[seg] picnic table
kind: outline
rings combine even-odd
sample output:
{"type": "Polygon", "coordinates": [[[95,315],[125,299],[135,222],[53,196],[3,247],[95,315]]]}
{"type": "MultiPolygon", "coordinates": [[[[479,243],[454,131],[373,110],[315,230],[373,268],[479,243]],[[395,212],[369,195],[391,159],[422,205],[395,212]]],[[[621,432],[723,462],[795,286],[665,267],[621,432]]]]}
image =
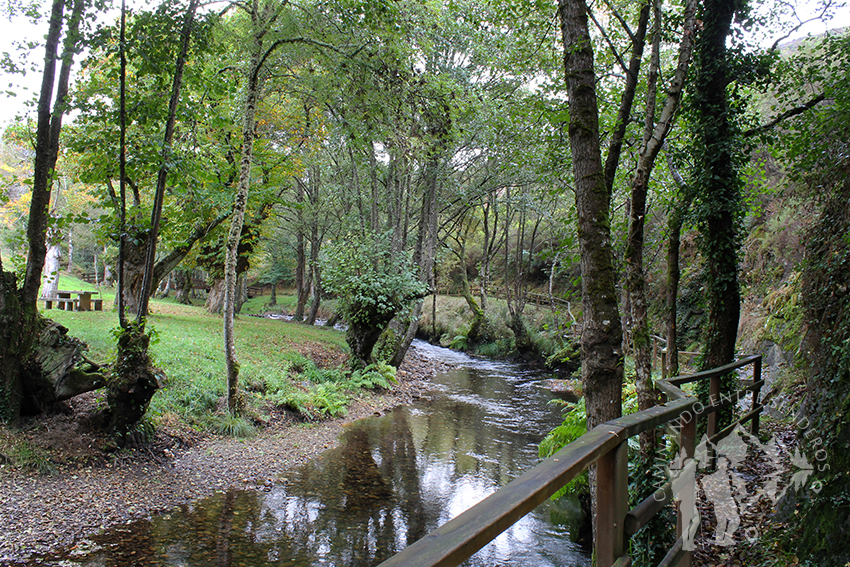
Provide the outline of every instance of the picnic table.
{"type": "Polygon", "coordinates": [[[97,298],[93,299],[92,296],[100,293],[98,291],[76,290],[57,290],[57,295],[54,297],[43,297],[46,309],[51,309],[53,303],[56,303],[58,308],[62,310],[89,311],[94,307],[94,310],[102,310],[102,298],[97,298]]]}

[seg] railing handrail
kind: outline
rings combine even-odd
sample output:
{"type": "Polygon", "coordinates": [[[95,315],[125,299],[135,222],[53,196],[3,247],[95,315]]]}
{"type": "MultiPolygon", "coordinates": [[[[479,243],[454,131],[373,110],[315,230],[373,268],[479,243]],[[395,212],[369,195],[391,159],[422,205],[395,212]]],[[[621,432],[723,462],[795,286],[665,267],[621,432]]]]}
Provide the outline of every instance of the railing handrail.
{"type": "MultiPolygon", "coordinates": [[[[671,400],[667,403],[601,424],[472,507],[381,563],[378,567],[445,567],[456,566],[471,556],[593,464],[597,462],[597,566],[610,567],[631,564],[626,554],[628,537],[675,497],[669,486],[662,487],[663,500],[655,494],[628,511],[628,470],[627,441],[632,436],[679,419],[679,445],[688,457],[694,458],[697,415],[694,410],[700,400],[678,388],[677,384],[706,379],[712,380],[712,389],[719,384],[720,377],[749,364],[754,364],[754,381],[744,392],[751,391],[754,397],[752,410],[737,423],[751,420],[754,431],[758,430],[758,415],[762,407],[758,403],[761,363],[761,355],[751,355],[719,368],[655,382],[658,389],[671,400]]],[[[660,565],[691,566],[690,552],[685,551],[682,543],[689,532],[698,528],[686,505],[679,512],[678,540],[660,565]]],[[[712,414],[729,403],[714,400],[702,410],[712,414]]],[[[709,419],[709,437],[714,439],[727,432],[728,428],[719,434],[711,429],[717,422],[709,419]]],[[[692,504],[696,495],[688,495],[688,504],[692,504]]]]}

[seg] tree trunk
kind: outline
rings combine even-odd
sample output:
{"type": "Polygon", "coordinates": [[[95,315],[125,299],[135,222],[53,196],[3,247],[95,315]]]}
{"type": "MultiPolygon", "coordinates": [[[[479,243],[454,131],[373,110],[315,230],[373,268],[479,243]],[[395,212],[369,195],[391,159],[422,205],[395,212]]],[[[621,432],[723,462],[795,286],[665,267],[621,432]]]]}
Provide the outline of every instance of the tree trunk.
{"type": "Polygon", "coordinates": [[[36,377],[33,368],[37,336],[42,326],[37,304],[47,249],[47,231],[51,190],[59,149],[59,138],[73,59],[78,49],[79,37],[78,30],[85,6],[82,0],[75,0],[65,36],[60,73],[57,82],[55,76],[59,39],[61,32],[65,5],[63,0],[53,0],[51,8],[48,32],[45,37],[45,59],[41,89],[37,110],[37,121],[32,193],[27,229],[28,256],[25,275],[21,290],[17,290],[17,280],[13,274],[5,273],[0,262],[0,356],[2,361],[0,375],[0,418],[15,422],[19,420],[24,394],[36,377]],[[51,112],[54,84],[56,82],[56,95],[51,112]]]}
{"type": "Polygon", "coordinates": [[[680,251],[681,231],[684,218],[691,205],[693,196],[686,186],[683,179],[668,153],[668,167],[678,187],[678,198],[674,201],[668,214],[667,267],[666,321],[667,359],[667,377],[679,376],[679,358],[677,316],[678,308],[677,304],[680,279],[680,251]]]}
{"type": "Polygon", "coordinates": [[[125,309],[128,313],[139,313],[143,291],[146,252],[147,246],[147,240],[143,234],[138,234],[135,240],[128,238],[124,245],[123,298],[125,309]]]}
{"type": "Polygon", "coordinates": [[[610,196],[606,188],[601,158],[592,45],[587,24],[587,7],[584,0],[559,0],[559,10],[564,46],[564,58],[570,115],[569,131],[577,207],[582,281],[583,329],[581,342],[582,372],[587,412],[588,429],[621,415],[623,373],[622,332],[618,310],[613,257],[610,241],[610,196]]]}
{"type": "Polygon", "coordinates": [[[60,247],[58,243],[52,245],[48,248],[44,268],[44,282],[42,286],[42,290],[41,295],[45,297],[56,297],[58,290],[58,284],[60,265],[60,247]]]}
{"type": "Polygon", "coordinates": [[[178,303],[186,305],[190,305],[191,303],[190,295],[192,290],[192,281],[191,272],[184,270],[176,270],[173,272],[175,287],[176,288],[175,301],[178,303]]]}
{"type": "Polygon", "coordinates": [[[322,298],[322,287],[319,266],[319,255],[318,234],[315,234],[316,240],[311,245],[311,266],[313,285],[313,290],[311,307],[306,322],[309,325],[314,325],[316,321],[322,298]]]}
{"type": "Polygon", "coordinates": [[[271,286],[270,298],[268,303],[267,305],[271,307],[273,307],[277,305],[277,296],[276,298],[277,283],[273,282],[271,286]]]}
{"type": "Polygon", "coordinates": [[[468,345],[476,344],[480,337],[481,327],[484,321],[485,313],[474,297],[471,290],[468,276],[466,270],[466,266],[461,266],[462,280],[462,294],[467,303],[467,305],[472,313],[472,320],[466,334],[468,345]]]}
{"type": "Polygon", "coordinates": [[[117,347],[118,351],[113,375],[108,382],[107,399],[110,417],[109,428],[113,434],[116,445],[120,447],[136,445],[142,440],[135,428],[144,415],[155,392],[162,387],[162,371],[152,366],[148,352],[150,337],[138,324],[132,323],[119,334],[117,347]]]}
{"type": "MultiPolygon", "coordinates": [[[[296,235],[296,255],[295,276],[296,298],[296,307],[292,318],[296,321],[302,321],[304,317],[304,312],[309,294],[309,288],[307,284],[307,265],[305,249],[305,241],[303,212],[301,207],[298,207],[296,211],[297,222],[296,235]]],[[[300,204],[304,202],[304,192],[302,183],[296,183],[296,202],[300,204]]]]}
{"type": "MultiPolygon", "coordinates": [[[[740,191],[741,181],[737,170],[740,153],[739,145],[735,140],[735,129],[729,118],[730,110],[726,94],[731,75],[726,48],[726,43],[733,17],[740,3],[735,0],[707,0],[704,5],[703,20],[704,29],[700,34],[696,60],[698,72],[694,87],[696,95],[694,103],[697,111],[697,136],[701,154],[697,160],[699,171],[697,183],[700,206],[698,211],[702,251],[706,264],[706,288],[708,315],[702,369],[716,368],[734,360],[740,309],[740,294],[737,271],[740,242],[740,225],[743,207],[740,191]]],[[[719,412],[717,425],[720,429],[731,421],[731,407],[719,412]]],[[[733,376],[723,379],[722,392],[732,388],[733,376]]],[[[708,392],[700,391],[704,401],[708,392]]]]}
{"type": "Polygon", "coordinates": [[[247,81],[243,108],[242,143],[239,180],[234,200],[230,229],[226,240],[224,306],[224,340],[227,375],[227,398],[229,411],[234,415],[242,410],[242,400],[238,389],[239,367],[235,346],[234,319],[236,304],[236,287],[238,251],[244,220],[251,180],[251,172],[255,135],[255,118],[261,83],[260,74],[264,59],[278,44],[274,44],[267,52],[263,48],[263,38],[285,2],[276,8],[268,4],[265,13],[261,14],[258,0],[253,0],[250,8],[252,41],[250,61],[247,68],[247,81]]]}
{"type": "Polygon", "coordinates": [[[225,280],[222,278],[215,278],[207,295],[205,303],[205,308],[209,313],[216,314],[221,314],[224,307],[225,295],[225,280]]]}
{"type": "Polygon", "coordinates": [[[2,260],[0,260],[0,358],[3,362],[0,367],[0,421],[9,421],[16,425],[20,417],[23,397],[22,369],[27,362],[31,353],[34,333],[32,328],[25,326],[24,311],[17,288],[16,273],[2,271],[2,260]]]}
{"type": "Polygon", "coordinates": [[[164,201],[167,177],[172,165],[171,149],[182,83],[183,73],[190,42],[195,13],[198,5],[198,0],[190,0],[184,19],[181,31],[181,51],[176,62],[161,153],[161,162],[157,175],[156,187],[151,215],[150,230],[146,232],[147,240],[147,247],[144,264],[144,275],[137,313],[137,320],[144,331],[143,318],[147,316],[149,299],[163,274],[155,275],[156,255],[162,211],[164,201]]]}
{"type": "Polygon", "coordinates": [[[73,270],[73,254],[74,250],[73,239],[73,231],[69,229],[68,238],[68,261],[66,271],[69,274],[71,274],[73,270]]]}
{"type": "MultiPolygon", "coordinates": [[[[622,347],[623,334],[617,304],[616,277],[610,240],[610,193],[607,188],[601,158],[593,48],[588,28],[587,6],[584,0],[559,0],[559,12],[564,50],[564,62],[569,104],[569,136],[574,178],[581,274],[583,315],[581,342],[581,368],[588,429],[622,415],[623,360],[622,347]]],[[[594,545],[597,536],[595,519],[599,490],[594,467],[590,476],[594,545]]]]}
{"type": "MultiPolygon", "coordinates": [[[[657,405],[658,396],[654,388],[651,373],[651,346],[645,287],[645,277],[643,264],[644,230],[649,179],[658,154],[671,127],[673,116],[678,107],[692,50],[693,26],[697,2],[692,0],[687,3],[685,14],[685,30],[680,47],[679,65],[667,92],[667,99],[656,126],[655,121],[655,95],[660,55],[660,9],[656,9],[652,59],[649,76],[644,138],[636,172],[632,182],[630,216],[627,240],[626,259],[626,282],[631,308],[631,335],[634,352],[638,406],[641,411],[657,405]]],[[[655,448],[655,430],[641,433],[641,449],[648,462],[655,448]]]]}
{"type": "Polygon", "coordinates": [[[107,258],[107,248],[108,247],[104,246],[104,252],[102,256],[103,272],[103,277],[102,281],[104,286],[113,286],[113,275],[111,271],[109,262],[107,258]]]}
{"type": "MultiPolygon", "coordinates": [[[[45,44],[45,59],[41,89],[37,111],[37,127],[32,196],[27,227],[28,258],[21,299],[26,313],[26,319],[31,319],[35,310],[47,248],[46,243],[49,204],[53,178],[58,152],[58,140],[52,140],[51,103],[53,92],[58,48],[65,4],[63,0],[53,0],[48,31],[45,44]]],[[[61,121],[61,113],[55,120],[61,121]]]]}
{"type": "Polygon", "coordinates": [[[241,308],[247,300],[248,298],[246,277],[245,273],[240,273],[237,277],[237,285],[235,297],[235,304],[234,309],[237,314],[241,312],[241,308]]]}

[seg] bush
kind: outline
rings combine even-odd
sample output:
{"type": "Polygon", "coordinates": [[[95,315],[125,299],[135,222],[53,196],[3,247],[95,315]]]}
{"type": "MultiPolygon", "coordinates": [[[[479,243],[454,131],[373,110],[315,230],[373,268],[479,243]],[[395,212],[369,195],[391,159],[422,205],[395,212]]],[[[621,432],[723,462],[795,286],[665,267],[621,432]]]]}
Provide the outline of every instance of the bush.
{"type": "Polygon", "coordinates": [[[381,334],[396,315],[409,307],[412,300],[423,297],[427,287],[418,279],[409,254],[393,251],[389,234],[348,239],[328,247],[322,261],[322,269],[326,291],[337,295],[337,311],[343,319],[349,323],[347,338],[356,364],[364,367],[373,361],[372,351],[381,334]]]}

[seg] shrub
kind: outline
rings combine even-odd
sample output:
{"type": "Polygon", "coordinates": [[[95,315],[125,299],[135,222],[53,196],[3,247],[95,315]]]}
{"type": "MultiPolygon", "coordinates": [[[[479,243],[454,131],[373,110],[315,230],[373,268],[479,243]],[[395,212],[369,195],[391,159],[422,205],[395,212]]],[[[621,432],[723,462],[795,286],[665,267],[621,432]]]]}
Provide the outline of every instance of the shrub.
{"type": "Polygon", "coordinates": [[[356,364],[366,366],[373,360],[372,351],[381,334],[394,317],[408,307],[413,299],[424,297],[426,285],[418,279],[409,254],[393,251],[389,234],[373,235],[347,240],[328,247],[321,263],[326,291],[337,295],[337,311],[349,324],[347,339],[356,364]]]}

